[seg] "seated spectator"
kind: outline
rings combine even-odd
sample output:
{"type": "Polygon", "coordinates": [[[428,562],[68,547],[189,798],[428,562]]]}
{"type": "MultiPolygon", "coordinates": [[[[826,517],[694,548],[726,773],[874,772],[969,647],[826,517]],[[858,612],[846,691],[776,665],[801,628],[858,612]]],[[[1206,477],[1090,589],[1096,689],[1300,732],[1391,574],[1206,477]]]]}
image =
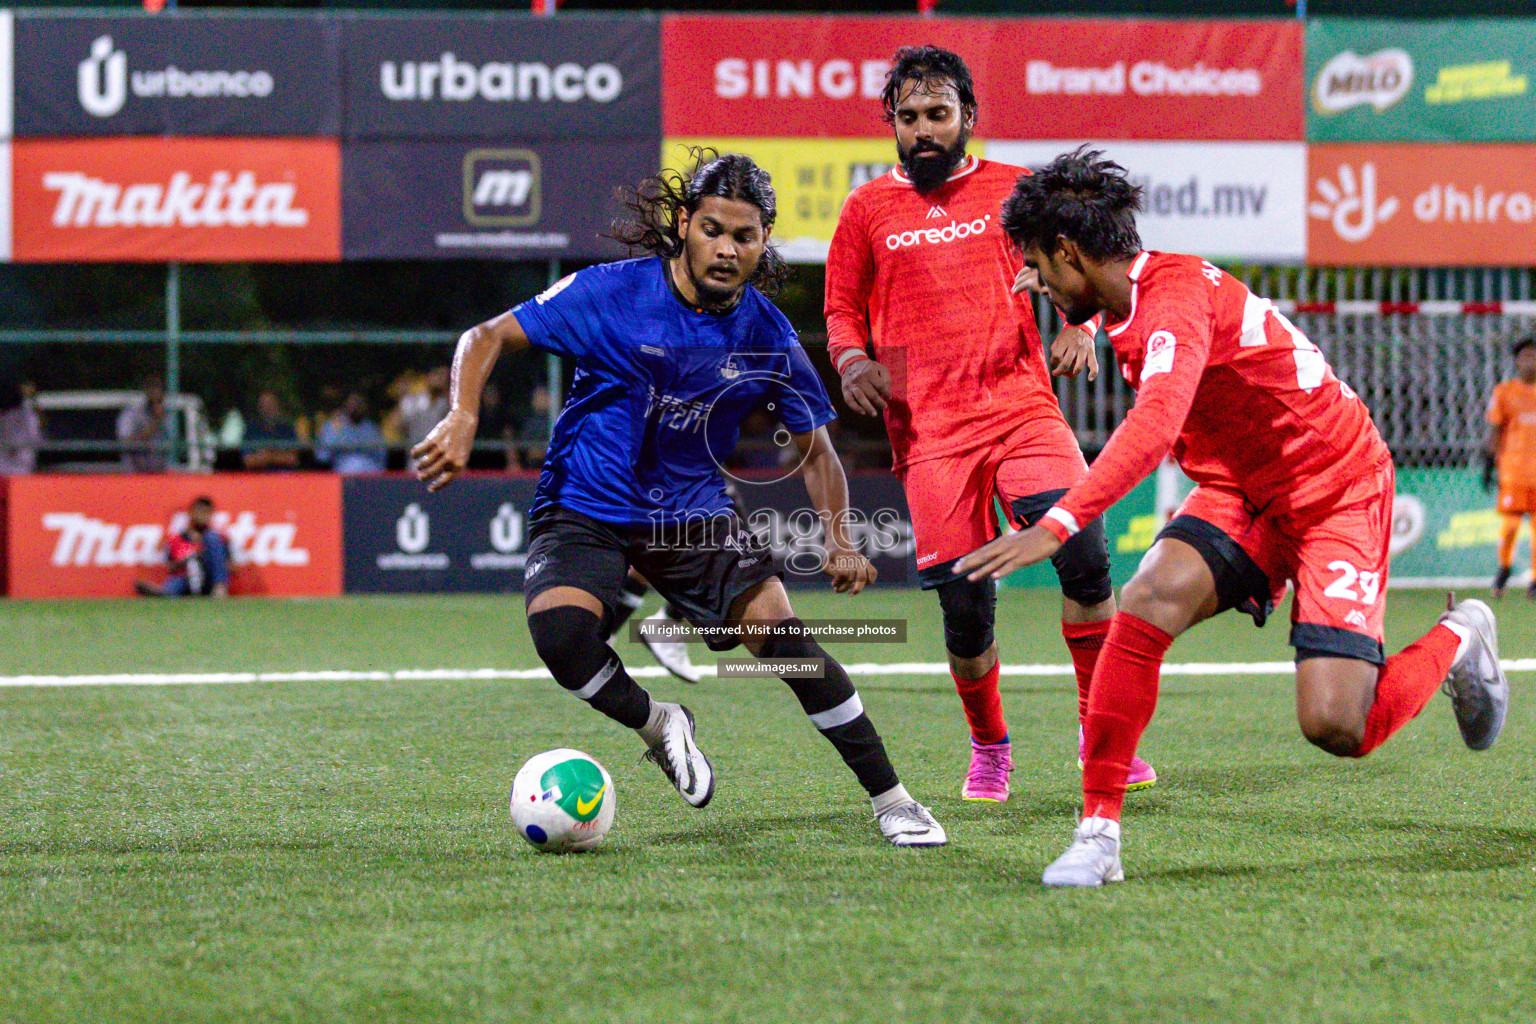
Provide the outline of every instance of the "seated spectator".
{"type": "Polygon", "coordinates": [[[385,467],[385,442],[379,427],[367,418],[368,410],[367,401],[360,392],[349,393],[338,412],[321,426],[315,456],[320,463],[329,465],[335,472],[343,474],[381,473],[385,467]]]}
{"type": "Polygon", "coordinates": [[[421,386],[406,392],[398,402],[397,413],[405,449],[409,450],[424,440],[427,435],[448,413],[449,367],[441,366],[432,370],[422,378],[421,386]]]}
{"type": "Polygon", "coordinates": [[[21,385],[8,381],[0,381],[0,476],[29,474],[36,469],[37,448],[42,442],[41,424],[31,397],[25,389],[30,385],[21,385]]]}
{"type": "Polygon", "coordinates": [[[125,408],[118,416],[116,427],[117,438],[122,446],[121,462],[125,471],[133,473],[159,473],[167,471],[169,442],[164,383],[159,377],[149,377],[143,382],[143,395],[136,403],[125,408]]]}
{"type": "Polygon", "coordinates": [[[264,389],[258,393],[255,415],[244,436],[245,449],[242,458],[244,468],[249,471],[287,470],[294,469],[299,465],[298,436],[292,419],[286,415],[280,400],[274,392],[264,389]]]}
{"type": "Polygon", "coordinates": [[[151,597],[228,596],[230,549],[227,539],[212,527],[214,504],[211,498],[200,496],[192,501],[188,509],[186,528],[171,538],[167,548],[168,576],[164,583],[158,585],[144,580],[136,581],[135,588],[138,595],[151,597]]]}

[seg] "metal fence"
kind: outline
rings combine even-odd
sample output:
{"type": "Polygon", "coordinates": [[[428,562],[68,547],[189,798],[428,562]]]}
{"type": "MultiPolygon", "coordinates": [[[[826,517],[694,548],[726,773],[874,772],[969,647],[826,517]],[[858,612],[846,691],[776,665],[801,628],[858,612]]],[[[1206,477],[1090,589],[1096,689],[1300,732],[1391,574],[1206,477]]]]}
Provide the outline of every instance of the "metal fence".
{"type": "MultiPolygon", "coordinates": [[[[1466,465],[1481,451],[1486,435],[1485,410],[1493,385],[1512,373],[1511,343],[1535,327],[1536,271],[1524,269],[1395,268],[1391,269],[1258,267],[1231,269],[1258,295],[1273,299],[1323,352],[1338,375],[1362,396],[1400,466],[1466,465]],[[1426,312],[1418,307],[1425,303],[1443,304],[1426,312]]],[[[1131,390],[1109,364],[1094,383],[1083,377],[1056,382],[1063,410],[1085,448],[1101,448],[1134,400],[1131,390]]],[[[1041,334],[1050,339],[1059,327],[1052,309],[1041,310],[1041,334]]],[[[1106,363],[1112,358],[1106,345],[1100,352],[1106,363]]]]}

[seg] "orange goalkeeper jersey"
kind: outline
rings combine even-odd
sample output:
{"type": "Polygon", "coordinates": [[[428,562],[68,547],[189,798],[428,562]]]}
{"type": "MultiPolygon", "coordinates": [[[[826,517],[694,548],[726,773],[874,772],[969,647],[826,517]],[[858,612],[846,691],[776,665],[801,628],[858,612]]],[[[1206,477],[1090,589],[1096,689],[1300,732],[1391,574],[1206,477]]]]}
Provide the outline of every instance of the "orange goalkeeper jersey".
{"type": "Polygon", "coordinates": [[[1255,295],[1239,281],[1199,257],[1143,251],[1131,264],[1131,312],[1123,322],[1106,324],[1123,376],[1139,393],[1135,404],[1083,479],[1047,515],[1057,536],[1070,535],[1129,492],[1170,450],[1182,468],[1196,483],[1238,489],[1257,514],[1281,515],[1318,509],[1391,460],[1390,454],[1359,397],[1334,375],[1321,352],[1266,299],[1255,295]]]}
{"type": "Polygon", "coordinates": [[[1503,429],[1497,458],[1500,484],[1505,487],[1536,488],[1536,386],[1529,385],[1518,379],[1509,379],[1496,386],[1489,404],[1487,419],[1490,424],[1503,429]]]}
{"type": "Polygon", "coordinates": [[[892,376],[892,398],[884,414],[896,467],[992,443],[1032,416],[1060,417],[1029,297],[1011,295],[1012,282],[1023,264],[1000,228],[1000,207],[1024,169],[968,156],[942,187],[923,196],[899,168],[861,186],[847,197],[828,252],[825,307],[831,359],[839,372],[862,352],[885,364],[892,376]]]}

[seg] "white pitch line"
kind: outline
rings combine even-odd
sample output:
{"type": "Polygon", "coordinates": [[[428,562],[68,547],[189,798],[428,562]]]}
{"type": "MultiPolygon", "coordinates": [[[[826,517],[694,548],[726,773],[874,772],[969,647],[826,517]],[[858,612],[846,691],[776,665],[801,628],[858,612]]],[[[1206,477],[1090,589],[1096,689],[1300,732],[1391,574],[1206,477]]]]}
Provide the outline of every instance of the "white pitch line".
{"type": "MultiPolygon", "coordinates": [[[[553,678],[547,669],[442,669],[379,671],[346,670],[232,673],[131,673],[63,675],[0,675],[0,688],[38,688],[51,687],[205,685],[308,682],[528,680],[553,678]]],[[[1237,663],[1176,663],[1162,666],[1164,676],[1226,676],[1287,675],[1294,671],[1293,661],[1237,663]]],[[[852,676],[907,675],[949,675],[946,663],[907,662],[903,663],[856,663],[843,666],[852,676]]],[[[1072,665],[1003,665],[1001,673],[1008,676],[1073,676],[1072,665]]],[[[1536,672],[1536,659],[1506,659],[1501,663],[1507,672],[1536,672]]],[[[628,670],[632,677],[651,678],[668,676],[667,671],[659,666],[639,666],[628,670]]],[[[699,666],[704,674],[714,675],[714,666],[699,666]]]]}

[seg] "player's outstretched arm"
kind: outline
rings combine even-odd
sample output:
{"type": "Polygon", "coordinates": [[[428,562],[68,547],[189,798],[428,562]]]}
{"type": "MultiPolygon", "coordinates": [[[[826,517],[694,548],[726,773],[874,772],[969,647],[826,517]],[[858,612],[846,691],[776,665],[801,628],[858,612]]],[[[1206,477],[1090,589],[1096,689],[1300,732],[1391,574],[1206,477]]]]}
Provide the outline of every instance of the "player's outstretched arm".
{"type": "Polygon", "coordinates": [[[449,412],[410,453],[414,463],[416,476],[427,483],[429,491],[437,491],[454,480],[467,464],[475,436],[482,393],[492,368],[504,350],[518,350],[528,346],[529,339],[511,310],[465,331],[458,341],[452,365],[449,412]]]}
{"type": "Polygon", "coordinates": [[[849,499],[845,473],[824,425],[811,432],[791,435],[803,461],[803,472],[808,493],[823,522],[827,558],[824,570],[832,579],[834,589],[841,593],[856,594],[877,578],[877,571],[857,549],[848,535],[849,499]]]}

